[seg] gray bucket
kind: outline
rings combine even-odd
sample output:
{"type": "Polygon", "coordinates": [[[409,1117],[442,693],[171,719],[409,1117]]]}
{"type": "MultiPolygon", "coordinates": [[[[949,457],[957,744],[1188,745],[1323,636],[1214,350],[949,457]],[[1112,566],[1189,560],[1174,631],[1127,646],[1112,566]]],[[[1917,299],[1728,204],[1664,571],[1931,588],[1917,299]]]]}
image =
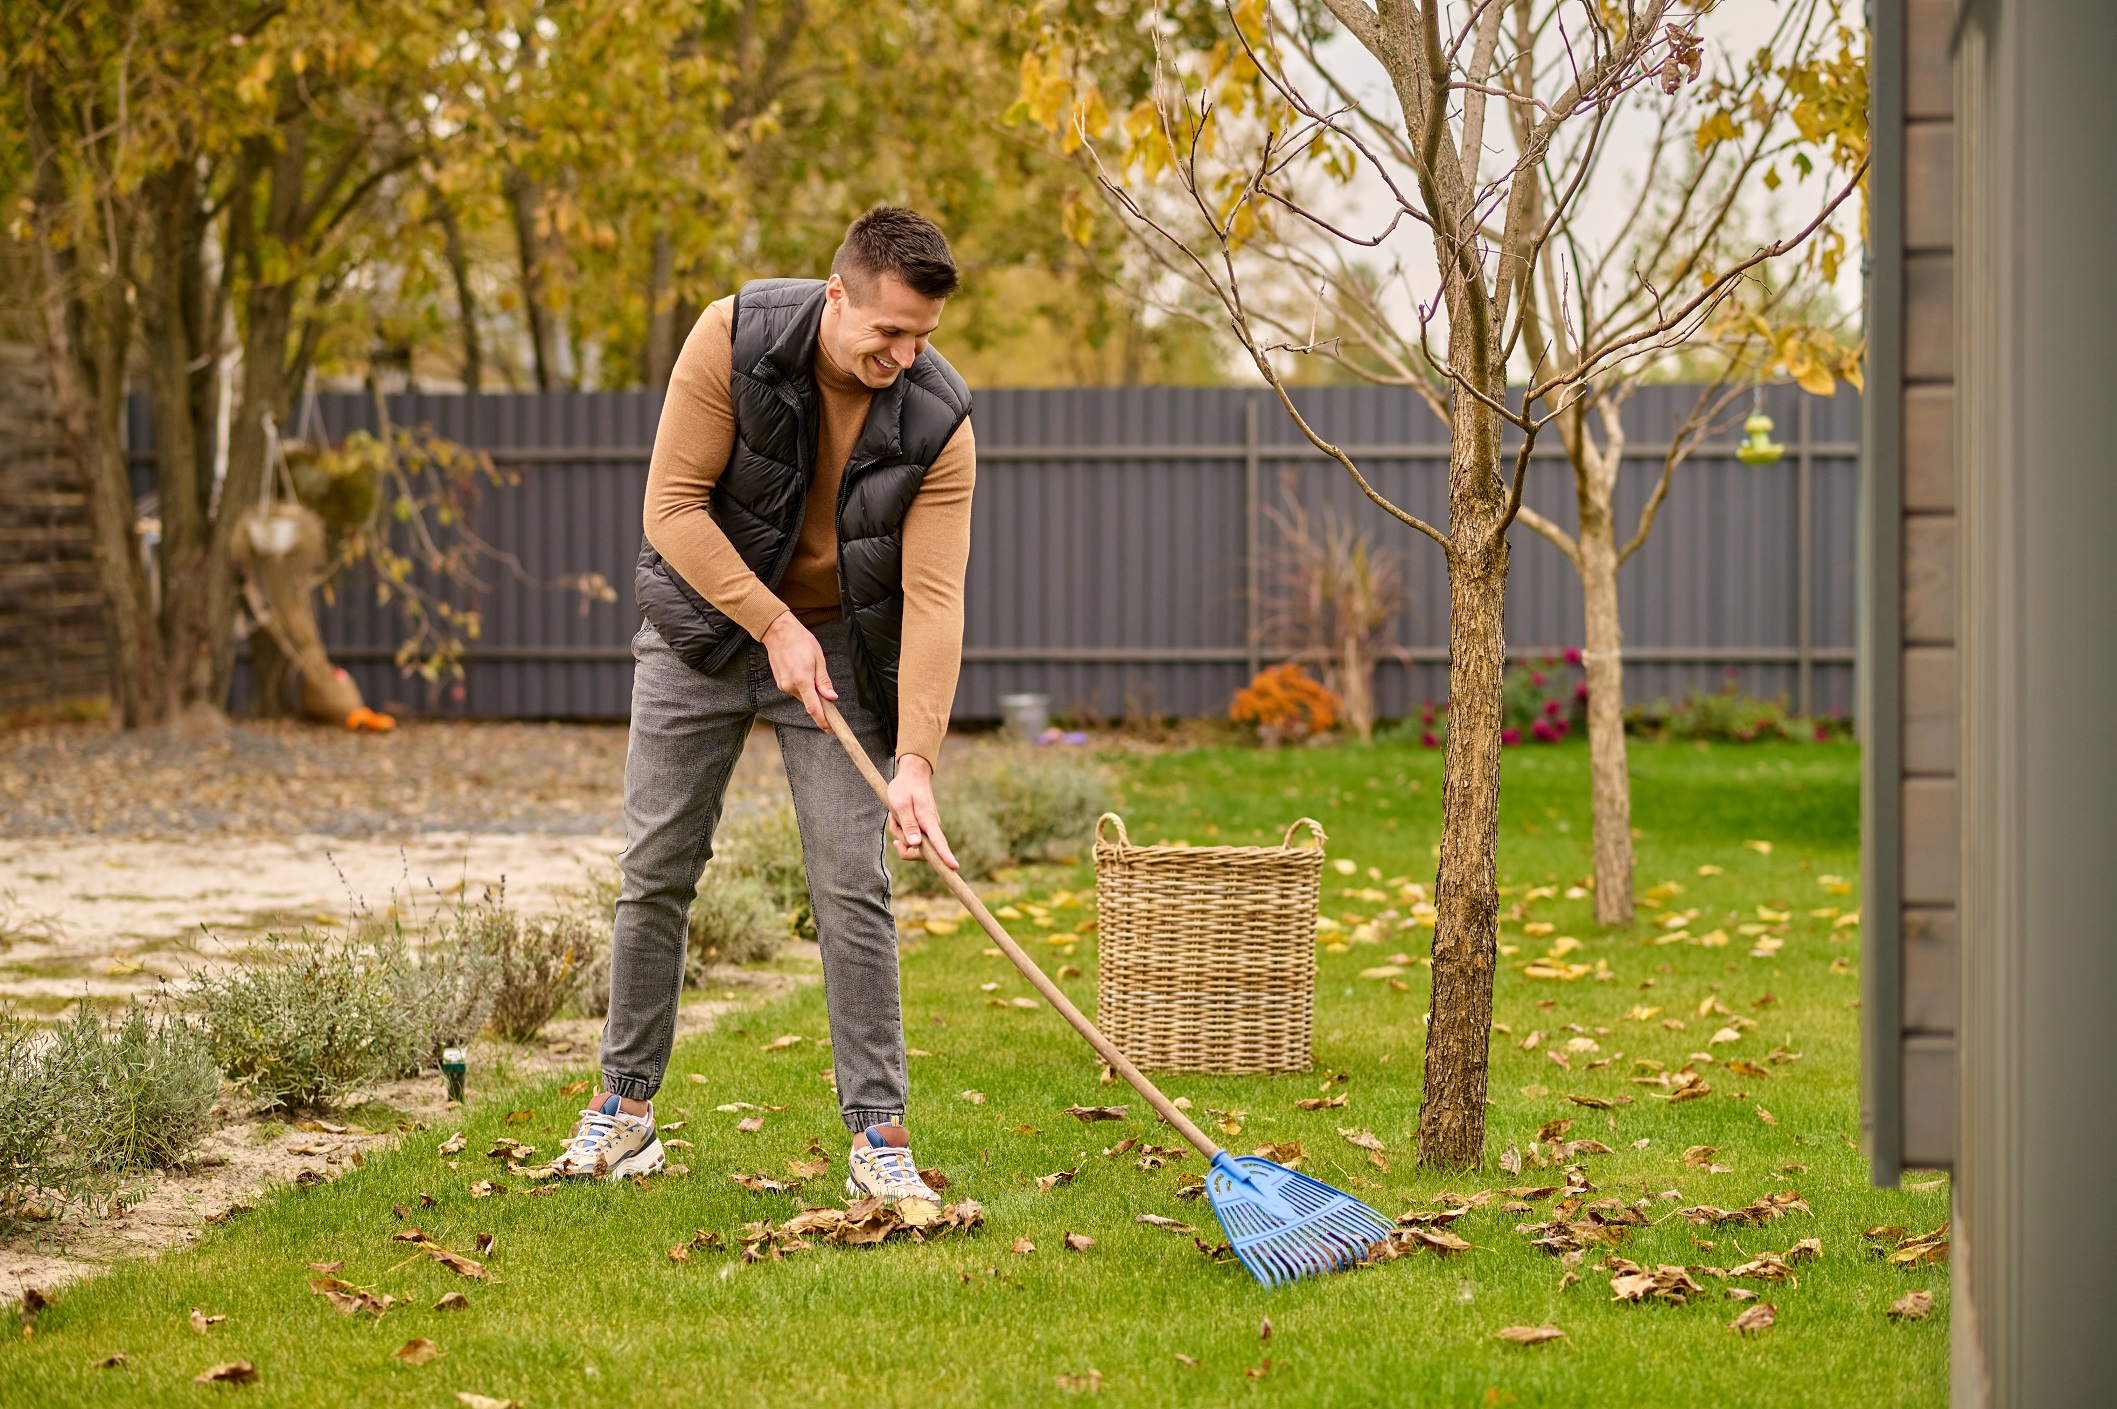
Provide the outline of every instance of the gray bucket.
{"type": "Polygon", "coordinates": [[[1000,696],[999,700],[1006,732],[1024,741],[1033,741],[1046,730],[1049,724],[1049,695],[1042,693],[1019,693],[1000,696]]]}

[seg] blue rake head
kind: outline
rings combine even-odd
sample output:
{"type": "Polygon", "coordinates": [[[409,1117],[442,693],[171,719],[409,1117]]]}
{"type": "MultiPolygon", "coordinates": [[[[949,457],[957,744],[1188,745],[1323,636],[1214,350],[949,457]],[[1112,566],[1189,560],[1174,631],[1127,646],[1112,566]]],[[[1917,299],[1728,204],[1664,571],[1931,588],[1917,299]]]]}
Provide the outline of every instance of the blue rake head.
{"type": "Polygon", "coordinates": [[[1216,1154],[1206,1180],[1206,1192],[1236,1256],[1268,1288],[1306,1276],[1344,1270],[1366,1256],[1373,1245],[1391,1235],[1392,1224],[1362,1202],[1330,1186],[1260,1157],[1234,1157],[1223,1151],[1216,1154]]]}

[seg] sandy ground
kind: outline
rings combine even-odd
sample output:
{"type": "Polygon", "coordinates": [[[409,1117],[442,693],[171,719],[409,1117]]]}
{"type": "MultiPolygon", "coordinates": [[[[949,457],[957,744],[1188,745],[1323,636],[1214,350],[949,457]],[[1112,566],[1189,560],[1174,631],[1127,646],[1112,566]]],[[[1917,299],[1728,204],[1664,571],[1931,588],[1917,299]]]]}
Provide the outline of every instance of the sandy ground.
{"type": "MultiPolygon", "coordinates": [[[[55,1015],[83,998],[105,1003],[152,994],[197,965],[238,961],[243,948],[269,932],[341,924],[358,908],[432,907],[504,882],[509,902],[531,913],[551,909],[622,848],[622,726],[408,724],[389,736],[358,736],[292,724],[234,722],[218,729],[121,734],[102,726],[39,727],[0,734],[0,999],[27,1013],[55,1015]]],[[[446,1138],[452,1116],[439,1078],[382,1085],[324,1123],[296,1127],[230,1107],[183,1171],[154,1171],[127,1181],[119,1210],[77,1212],[0,1242],[0,1300],[90,1275],[117,1260],[184,1245],[276,1182],[338,1176],[387,1139],[446,1138]]],[[[579,1018],[556,1021],[528,1048],[483,1042],[472,1056],[473,1093],[558,1069],[591,1077],[600,1023],[579,1018]]],[[[814,945],[790,945],[788,972],[716,970],[704,992],[687,996],[679,1032],[702,1032],[718,1015],[815,979],[814,945]]],[[[786,795],[772,734],[757,734],[731,785],[727,809],[736,813],[786,795]]]]}

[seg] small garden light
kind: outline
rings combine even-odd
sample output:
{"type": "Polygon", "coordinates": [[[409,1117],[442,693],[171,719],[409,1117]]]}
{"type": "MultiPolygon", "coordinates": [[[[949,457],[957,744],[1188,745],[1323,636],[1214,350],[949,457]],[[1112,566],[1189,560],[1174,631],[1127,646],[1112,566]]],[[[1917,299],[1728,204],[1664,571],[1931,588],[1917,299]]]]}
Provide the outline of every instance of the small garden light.
{"type": "Polygon", "coordinates": [[[447,1081],[449,1101],[460,1103],[464,1100],[465,1084],[467,1069],[467,1048],[449,1047],[442,1052],[441,1069],[447,1081]]]}

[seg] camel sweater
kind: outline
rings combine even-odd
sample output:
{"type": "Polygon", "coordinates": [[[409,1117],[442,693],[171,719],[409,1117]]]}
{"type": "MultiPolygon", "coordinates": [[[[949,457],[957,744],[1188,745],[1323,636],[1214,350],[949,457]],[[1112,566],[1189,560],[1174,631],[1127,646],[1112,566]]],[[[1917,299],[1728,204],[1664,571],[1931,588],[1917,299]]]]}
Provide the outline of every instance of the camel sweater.
{"type": "MultiPolygon", "coordinates": [[[[786,610],[812,628],[839,618],[835,505],[845,462],[864,425],[872,394],[857,378],[834,365],[820,343],[814,365],[820,396],[820,430],[816,462],[795,551],[776,594],[748,566],[706,509],[714,482],[728,463],[734,442],[730,296],[710,305],[695,324],[674,366],[650,461],[643,524],[648,542],[693,589],[756,639],[786,610]]],[[[902,523],[904,618],[899,663],[898,754],[917,754],[936,766],[960,670],[966,569],[976,465],[972,425],[966,420],[930,467],[902,523]]],[[[853,688],[850,680],[832,681],[841,693],[853,688]]]]}

